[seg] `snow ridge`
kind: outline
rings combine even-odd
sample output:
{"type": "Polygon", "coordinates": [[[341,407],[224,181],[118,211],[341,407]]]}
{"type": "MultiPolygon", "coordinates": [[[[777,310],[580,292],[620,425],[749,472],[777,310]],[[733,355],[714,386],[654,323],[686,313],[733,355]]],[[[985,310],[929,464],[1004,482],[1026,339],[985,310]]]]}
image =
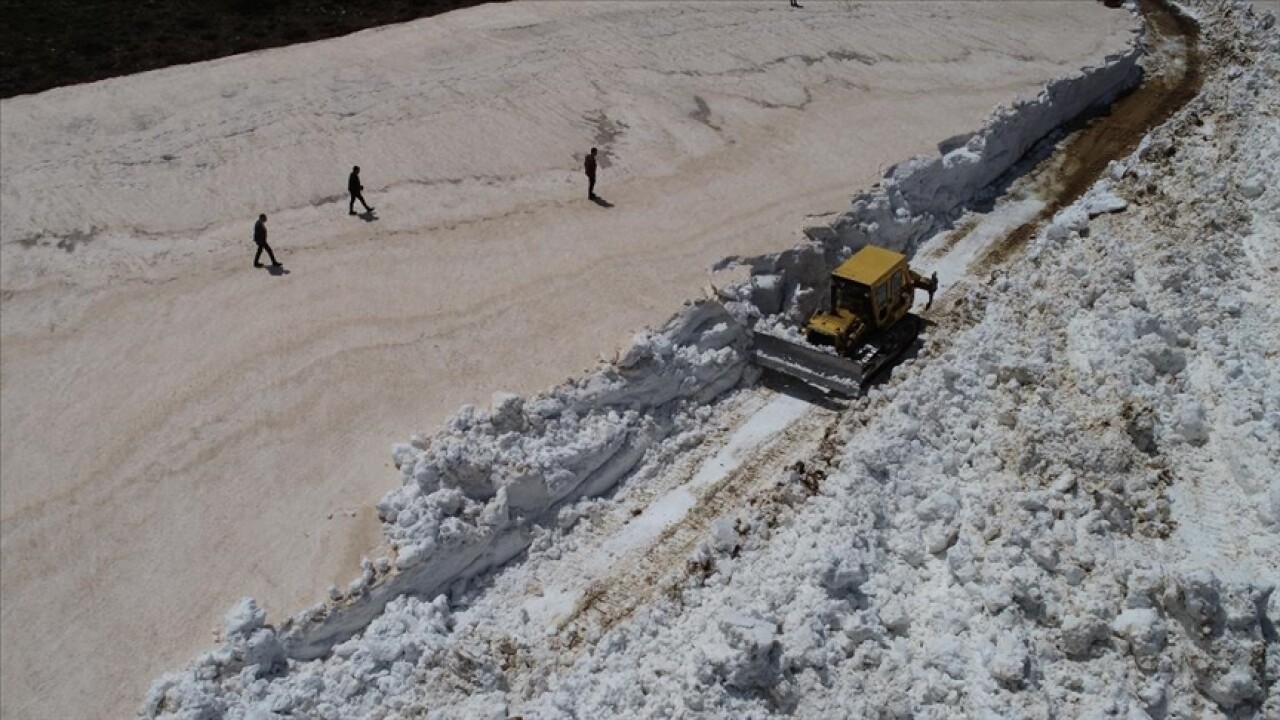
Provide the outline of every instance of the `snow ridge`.
{"type": "Polygon", "coordinates": [[[512,394],[497,393],[488,412],[465,405],[436,435],[396,446],[392,451],[405,483],[377,503],[386,535],[395,549],[394,565],[387,559],[365,565],[365,573],[344,590],[331,590],[331,603],[318,605],[284,625],[281,638],[288,657],[302,659],[317,658],[367,624],[392,599],[407,592],[432,597],[453,583],[504,563],[529,545],[535,525],[550,523],[562,504],[606,492],[641,460],[647,451],[689,420],[687,415],[738,384],[746,367],[747,333],[717,302],[693,302],[657,331],[641,333],[624,356],[586,376],[575,379],[526,401],[512,394]]]}

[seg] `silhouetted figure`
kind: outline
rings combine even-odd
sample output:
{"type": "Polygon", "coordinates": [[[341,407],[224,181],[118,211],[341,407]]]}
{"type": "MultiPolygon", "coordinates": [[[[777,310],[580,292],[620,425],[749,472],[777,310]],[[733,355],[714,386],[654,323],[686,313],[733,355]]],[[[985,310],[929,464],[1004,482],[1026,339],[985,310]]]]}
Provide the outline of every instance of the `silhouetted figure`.
{"type": "Polygon", "coordinates": [[[254,227],[254,241],[257,247],[257,251],[254,260],[254,268],[260,268],[264,266],[260,263],[261,254],[265,251],[270,259],[273,267],[280,266],[267,242],[267,231],[266,224],[267,216],[261,213],[254,227]]]}
{"type": "Polygon", "coordinates": [[[350,215],[356,215],[354,208],[354,203],[359,199],[366,212],[370,212],[374,209],[369,206],[362,195],[363,186],[359,178],[359,174],[360,170],[359,166],[355,166],[349,176],[348,187],[350,195],[349,212],[350,215]]]}
{"type": "Polygon", "coordinates": [[[596,180],[597,158],[597,148],[593,147],[585,158],[584,169],[589,182],[588,193],[588,199],[596,199],[594,191],[596,180]]]}
{"type": "Polygon", "coordinates": [[[799,8],[803,7],[799,4],[798,0],[790,0],[790,6],[792,7],[799,8]]]}

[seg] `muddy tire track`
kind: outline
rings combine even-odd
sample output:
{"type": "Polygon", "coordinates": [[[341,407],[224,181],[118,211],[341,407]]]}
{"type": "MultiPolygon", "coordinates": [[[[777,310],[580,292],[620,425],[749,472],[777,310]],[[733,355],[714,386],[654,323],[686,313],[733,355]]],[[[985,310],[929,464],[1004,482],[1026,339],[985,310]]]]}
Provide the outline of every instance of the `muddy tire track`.
{"type": "Polygon", "coordinates": [[[591,625],[602,631],[607,630],[649,600],[650,595],[664,585],[664,580],[678,582],[685,573],[672,573],[672,569],[682,567],[687,557],[707,534],[712,522],[740,508],[765,505],[759,491],[769,485],[769,480],[793,466],[795,458],[812,458],[817,449],[814,437],[827,437],[840,416],[826,411],[814,411],[791,426],[763,451],[726,476],[723,480],[699,495],[698,502],[680,522],[667,529],[639,558],[622,572],[592,586],[569,620],[562,625],[562,633],[571,649],[579,644],[585,625],[591,625]]]}
{"type": "Polygon", "coordinates": [[[1114,103],[1104,112],[1065,130],[1073,131],[1060,150],[1049,157],[1034,172],[1043,177],[1046,205],[1032,220],[1015,228],[989,247],[975,263],[973,275],[987,275],[1019,253],[1042,226],[1058,212],[1078,200],[1102,175],[1110,162],[1131,154],[1145,136],[1197,96],[1203,83],[1199,28],[1194,20],[1178,11],[1168,0],[1140,0],[1139,4],[1147,25],[1152,64],[1139,87],[1114,103]]]}

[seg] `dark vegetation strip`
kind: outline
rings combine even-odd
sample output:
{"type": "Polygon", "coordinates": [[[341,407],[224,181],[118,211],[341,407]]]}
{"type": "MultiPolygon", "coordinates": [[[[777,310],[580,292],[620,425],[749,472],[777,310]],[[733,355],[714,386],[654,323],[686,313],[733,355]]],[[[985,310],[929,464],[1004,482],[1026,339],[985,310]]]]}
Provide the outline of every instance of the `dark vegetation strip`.
{"type": "Polygon", "coordinates": [[[0,99],[186,63],[208,60],[262,49],[341,36],[364,29],[426,17],[461,8],[482,4],[481,0],[380,0],[376,2],[341,2],[333,0],[4,0],[0,36],[0,99]]]}

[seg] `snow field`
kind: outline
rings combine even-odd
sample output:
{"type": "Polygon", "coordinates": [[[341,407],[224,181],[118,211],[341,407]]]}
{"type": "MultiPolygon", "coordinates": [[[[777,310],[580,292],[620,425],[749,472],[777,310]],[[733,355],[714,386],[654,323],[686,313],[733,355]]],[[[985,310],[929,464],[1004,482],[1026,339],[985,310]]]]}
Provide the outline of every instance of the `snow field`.
{"type": "MultiPolygon", "coordinates": [[[[717,523],[677,596],[657,599],[602,633],[568,667],[557,667],[555,642],[538,637],[543,626],[487,606],[454,610],[444,598],[393,597],[392,588],[426,594],[501,562],[529,542],[531,521],[605,490],[652,449],[707,420],[706,403],[742,381],[746,332],[739,320],[803,301],[802,278],[825,274],[823,249],[777,257],[751,285],[730,289],[734,317],[711,301],[693,304],[658,332],[643,334],[617,364],[527,401],[500,395],[489,412],[465,408],[441,434],[395,450],[406,484],[379,504],[399,556],[376,562],[334,602],[282,629],[283,644],[249,600],[229,615],[224,647],[157,681],[143,711],[149,716],[217,717],[401,717],[427,709],[429,717],[766,717],[785,713],[806,717],[1233,717],[1278,715],[1274,583],[1279,574],[1280,367],[1277,363],[1275,179],[1280,142],[1274,131],[1279,49],[1267,23],[1228,3],[1197,3],[1217,64],[1202,96],[1036,238],[1023,259],[937,319],[949,336],[860,402],[844,423],[839,468],[779,526],[758,522],[749,510],[732,523],[717,523]],[[513,697],[502,635],[515,649],[556,670],[513,697]],[[1206,522],[1198,511],[1233,512],[1231,524],[1206,522]]],[[[886,237],[914,238],[950,208],[895,211],[894,186],[913,175],[898,168],[885,180],[883,200],[854,208],[890,219],[886,237]]],[[[836,255],[853,248],[836,233],[836,255]]]]}

